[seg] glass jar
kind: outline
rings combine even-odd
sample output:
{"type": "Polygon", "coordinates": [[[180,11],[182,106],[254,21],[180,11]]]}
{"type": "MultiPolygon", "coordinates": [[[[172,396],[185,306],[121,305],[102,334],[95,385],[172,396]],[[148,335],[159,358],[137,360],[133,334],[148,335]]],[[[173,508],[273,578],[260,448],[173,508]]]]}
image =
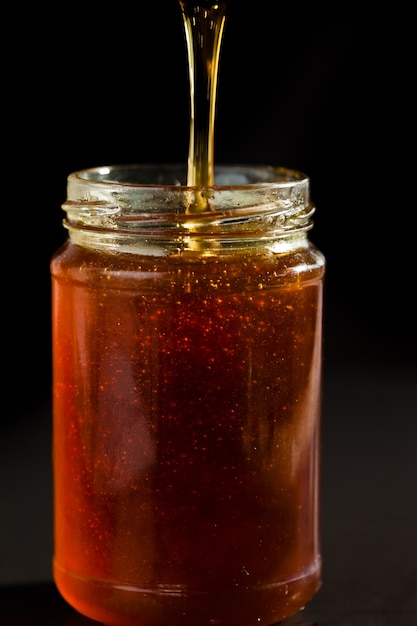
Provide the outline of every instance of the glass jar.
{"type": "Polygon", "coordinates": [[[80,613],[111,626],[157,626],[269,625],[298,612],[320,588],[319,483],[323,256],[307,238],[314,209],[309,198],[309,179],[303,173],[269,167],[216,167],[214,188],[192,188],[182,185],[187,173],[180,166],[129,166],[95,168],[70,174],[65,208],[69,238],[51,260],[53,291],[53,349],[54,577],[60,593],[80,613]]]}

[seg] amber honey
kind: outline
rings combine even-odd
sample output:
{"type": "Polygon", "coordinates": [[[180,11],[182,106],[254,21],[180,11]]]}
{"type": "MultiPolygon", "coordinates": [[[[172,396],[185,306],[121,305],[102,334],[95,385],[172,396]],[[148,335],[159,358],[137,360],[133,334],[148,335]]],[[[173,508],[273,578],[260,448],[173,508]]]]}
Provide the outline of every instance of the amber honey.
{"type": "Polygon", "coordinates": [[[70,174],[65,224],[69,239],[51,260],[53,295],[53,347],[54,579],[61,594],[77,611],[108,626],[269,626],[301,610],[320,587],[319,488],[323,257],[308,238],[313,210],[309,197],[309,180],[302,173],[272,168],[215,167],[213,161],[214,113],[219,53],[228,2],[180,0],[187,38],[192,99],[188,167],[186,173],[170,166],[110,166],[70,174]]]}
{"type": "MultiPolygon", "coordinates": [[[[198,247],[187,236],[171,240],[152,230],[148,237],[98,224],[96,212],[90,207],[94,228],[74,224],[74,202],[69,220],[70,239],[52,259],[53,291],[55,538],[54,576],[63,596],[81,612],[110,626],[229,625],[271,624],[301,609],[320,586],[321,567],[319,537],[319,453],[323,258],[303,233],[268,238],[240,233],[244,226],[228,221],[233,234],[221,240],[222,224],[204,225],[204,234],[197,233],[198,247]],[[148,247],[137,248],[136,238],[146,239],[148,247]]],[[[86,205],[80,200],[79,214],[85,216],[86,205]]],[[[158,192],[177,193],[173,187],[158,192]]]]}

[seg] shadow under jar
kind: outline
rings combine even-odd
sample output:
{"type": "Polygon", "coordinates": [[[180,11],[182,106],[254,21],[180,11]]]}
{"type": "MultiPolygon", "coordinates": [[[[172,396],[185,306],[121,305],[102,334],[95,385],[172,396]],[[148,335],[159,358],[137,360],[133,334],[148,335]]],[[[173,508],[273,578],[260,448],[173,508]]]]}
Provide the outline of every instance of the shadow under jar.
{"type": "Polygon", "coordinates": [[[319,459],[321,394],[322,298],[325,259],[308,238],[313,208],[309,199],[309,179],[302,173],[281,168],[218,166],[215,171],[215,187],[193,188],[181,184],[187,173],[179,166],[106,166],[73,173],[68,177],[68,197],[64,207],[69,238],[51,259],[53,291],[53,347],[54,577],[60,593],[80,613],[111,626],[229,626],[270,625],[301,610],[320,587],[321,574],[319,530],[319,459]]]}

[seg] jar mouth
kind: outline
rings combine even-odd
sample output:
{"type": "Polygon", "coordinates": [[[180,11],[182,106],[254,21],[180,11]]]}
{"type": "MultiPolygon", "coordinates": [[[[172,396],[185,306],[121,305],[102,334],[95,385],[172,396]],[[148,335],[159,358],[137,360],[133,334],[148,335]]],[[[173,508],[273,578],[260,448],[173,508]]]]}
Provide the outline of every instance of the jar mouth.
{"type": "Polygon", "coordinates": [[[222,190],[241,189],[254,186],[263,187],[263,185],[284,187],[288,185],[293,186],[305,186],[309,179],[303,172],[286,168],[263,165],[217,165],[214,169],[214,186],[188,186],[186,182],[187,174],[186,166],[179,164],[138,164],[126,164],[95,167],[74,172],[69,176],[68,181],[69,185],[83,182],[115,189],[119,184],[125,189],[129,187],[136,188],[146,188],[165,189],[171,187],[176,191],[210,189],[222,190]]]}
{"type": "Polygon", "coordinates": [[[128,247],[132,241],[174,242],[180,248],[192,248],[196,242],[215,242],[215,246],[235,245],[237,241],[271,240],[292,235],[300,236],[312,227],[311,217],[315,210],[309,199],[309,179],[303,172],[271,166],[219,165],[215,168],[215,185],[190,187],[182,183],[186,178],[186,167],[179,165],[129,164],[91,168],[69,174],[67,189],[67,200],[62,206],[67,215],[64,224],[73,239],[107,241],[111,246],[123,239],[128,247]]]}

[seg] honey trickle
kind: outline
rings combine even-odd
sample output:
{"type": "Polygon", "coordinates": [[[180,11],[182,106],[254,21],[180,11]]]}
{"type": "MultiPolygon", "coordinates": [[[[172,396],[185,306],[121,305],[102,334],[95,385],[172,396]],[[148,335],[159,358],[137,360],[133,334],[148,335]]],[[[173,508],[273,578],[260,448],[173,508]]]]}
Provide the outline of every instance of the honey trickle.
{"type": "MultiPolygon", "coordinates": [[[[205,187],[214,185],[214,134],[217,84],[221,43],[226,19],[226,10],[229,0],[179,0],[183,19],[187,45],[190,92],[190,129],[188,162],[187,185],[191,187],[200,186],[205,187]]],[[[197,211],[206,210],[207,202],[202,194],[196,193],[195,202],[190,206],[189,211],[197,211]]]]}

